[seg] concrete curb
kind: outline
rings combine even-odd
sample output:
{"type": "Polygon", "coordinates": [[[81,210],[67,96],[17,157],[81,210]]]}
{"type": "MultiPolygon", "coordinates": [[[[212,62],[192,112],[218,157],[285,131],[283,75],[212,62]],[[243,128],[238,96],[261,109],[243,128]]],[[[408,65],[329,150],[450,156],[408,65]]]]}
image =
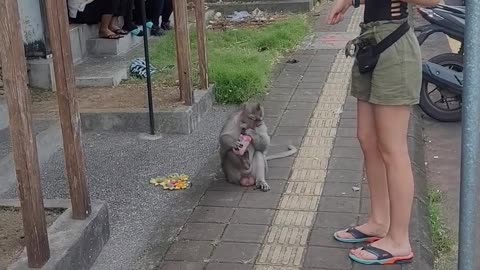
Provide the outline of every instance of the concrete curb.
{"type": "Polygon", "coordinates": [[[294,12],[292,13],[308,12],[312,10],[314,5],[313,0],[278,0],[274,1],[229,1],[211,2],[207,4],[210,9],[223,13],[225,15],[232,14],[236,11],[246,11],[251,12],[257,8],[263,11],[270,12],[294,12]]]}
{"type": "MultiPolygon", "coordinates": [[[[194,102],[193,106],[182,106],[171,108],[164,108],[155,112],[155,122],[156,128],[159,133],[179,134],[190,134],[195,130],[205,114],[211,109],[214,97],[214,87],[212,84],[208,90],[194,90],[194,102]]],[[[110,131],[133,132],[145,131],[149,130],[148,109],[130,110],[110,110],[94,110],[81,112],[82,125],[83,131],[110,131]]]]}
{"type": "Polygon", "coordinates": [[[402,269],[411,270],[429,270],[434,269],[434,262],[433,247],[429,222],[428,197],[428,192],[424,154],[423,123],[420,108],[414,107],[411,118],[408,136],[409,149],[412,158],[411,162],[415,181],[415,195],[413,205],[410,229],[412,246],[415,254],[415,259],[412,264],[403,266],[402,269]]]}
{"type": "MultiPolygon", "coordinates": [[[[106,202],[97,201],[92,203],[92,212],[88,219],[80,221],[71,219],[71,214],[70,202],[67,200],[45,200],[45,208],[68,208],[48,229],[48,234],[50,245],[51,256],[48,262],[41,268],[42,270],[89,269],[94,263],[110,236],[110,232],[108,208],[106,202]]],[[[29,269],[27,259],[26,250],[24,250],[21,255],[19,260],[10,266],[7,270],[20,270],[29,269]]],[[[4,202],[9,206],[13,206],[18,205],[18,201],[8,200],[10,201],[0,201],[0,205],[4,202]]]]}

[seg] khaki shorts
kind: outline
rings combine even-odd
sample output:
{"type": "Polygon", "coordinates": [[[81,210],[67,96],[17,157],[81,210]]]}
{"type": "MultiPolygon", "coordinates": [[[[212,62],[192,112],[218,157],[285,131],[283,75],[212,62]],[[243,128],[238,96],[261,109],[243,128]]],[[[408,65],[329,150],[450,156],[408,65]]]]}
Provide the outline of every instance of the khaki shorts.
{"type": "MultiPolygon", "coordinates": [[[[421,50],[413,29],[410,29],[404,36],[381,54],[377,64],[373,72],[364,74],[360,74],[355,60],[352,71],[351,95],[359,99],[373,104],[384,105],[414,105],[419,103],[419,98],[422,79],[422,73],[421,50]]],[[[371,39],[379,42],[399,27],[403,21],[396,21],[394,22],[375,22],[361,25],[362,29],[361,39],[371,39]]]]}

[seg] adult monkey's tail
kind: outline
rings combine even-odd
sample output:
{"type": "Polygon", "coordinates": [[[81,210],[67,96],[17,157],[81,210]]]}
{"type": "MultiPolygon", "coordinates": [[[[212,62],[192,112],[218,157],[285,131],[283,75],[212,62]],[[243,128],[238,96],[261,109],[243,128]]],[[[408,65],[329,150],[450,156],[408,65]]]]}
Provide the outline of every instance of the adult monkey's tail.
{"type": "Polygon", "coordinates": [[[296,147],[292,145],[288,145],[288,149],[290,150],[283,152],[267,156],[266,159],[267,161],[270,160],[284,158],[290,156],[294,154],[298,151],[296,147]]]}

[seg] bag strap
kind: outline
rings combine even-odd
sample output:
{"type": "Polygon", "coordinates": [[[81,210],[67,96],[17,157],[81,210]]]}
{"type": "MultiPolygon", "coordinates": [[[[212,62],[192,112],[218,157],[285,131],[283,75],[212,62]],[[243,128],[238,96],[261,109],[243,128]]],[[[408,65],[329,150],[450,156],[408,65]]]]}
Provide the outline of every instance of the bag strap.
{"type": "Polygon", "coordinates": [[[374,51],[376,55],[380,55],[382,53],[396,42],[405,34],[409,31],[410,27],[408,21],[403,22],[398,28],[374,46],[374,51]]]}

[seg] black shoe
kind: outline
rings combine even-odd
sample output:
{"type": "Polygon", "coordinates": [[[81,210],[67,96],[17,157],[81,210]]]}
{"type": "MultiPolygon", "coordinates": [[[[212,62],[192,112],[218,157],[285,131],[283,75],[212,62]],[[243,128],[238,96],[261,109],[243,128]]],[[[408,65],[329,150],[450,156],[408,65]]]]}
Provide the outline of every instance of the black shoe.
{"type": "Polygon", "coordinates": [[[131,23],[129,24],[127,24],[123,25],[122,29],[126,31],[131,32],[136,29],[137,29],[137,26],[135,24],[131,23]]]}
{"type": "Polygon", "coordinates": [[[172,29],[171,24],[170,26],[170,22],[162,22],[161,24],[161,28],[166,31],[168,31],[172,29]]]}
{"type": "Polygon", "coordinates": [[[153,26],[150,33],[152,34],[150,35],[157,36],[161,36],[165,34],[163,30],[163,29],[158,26],[153,26]]]}

